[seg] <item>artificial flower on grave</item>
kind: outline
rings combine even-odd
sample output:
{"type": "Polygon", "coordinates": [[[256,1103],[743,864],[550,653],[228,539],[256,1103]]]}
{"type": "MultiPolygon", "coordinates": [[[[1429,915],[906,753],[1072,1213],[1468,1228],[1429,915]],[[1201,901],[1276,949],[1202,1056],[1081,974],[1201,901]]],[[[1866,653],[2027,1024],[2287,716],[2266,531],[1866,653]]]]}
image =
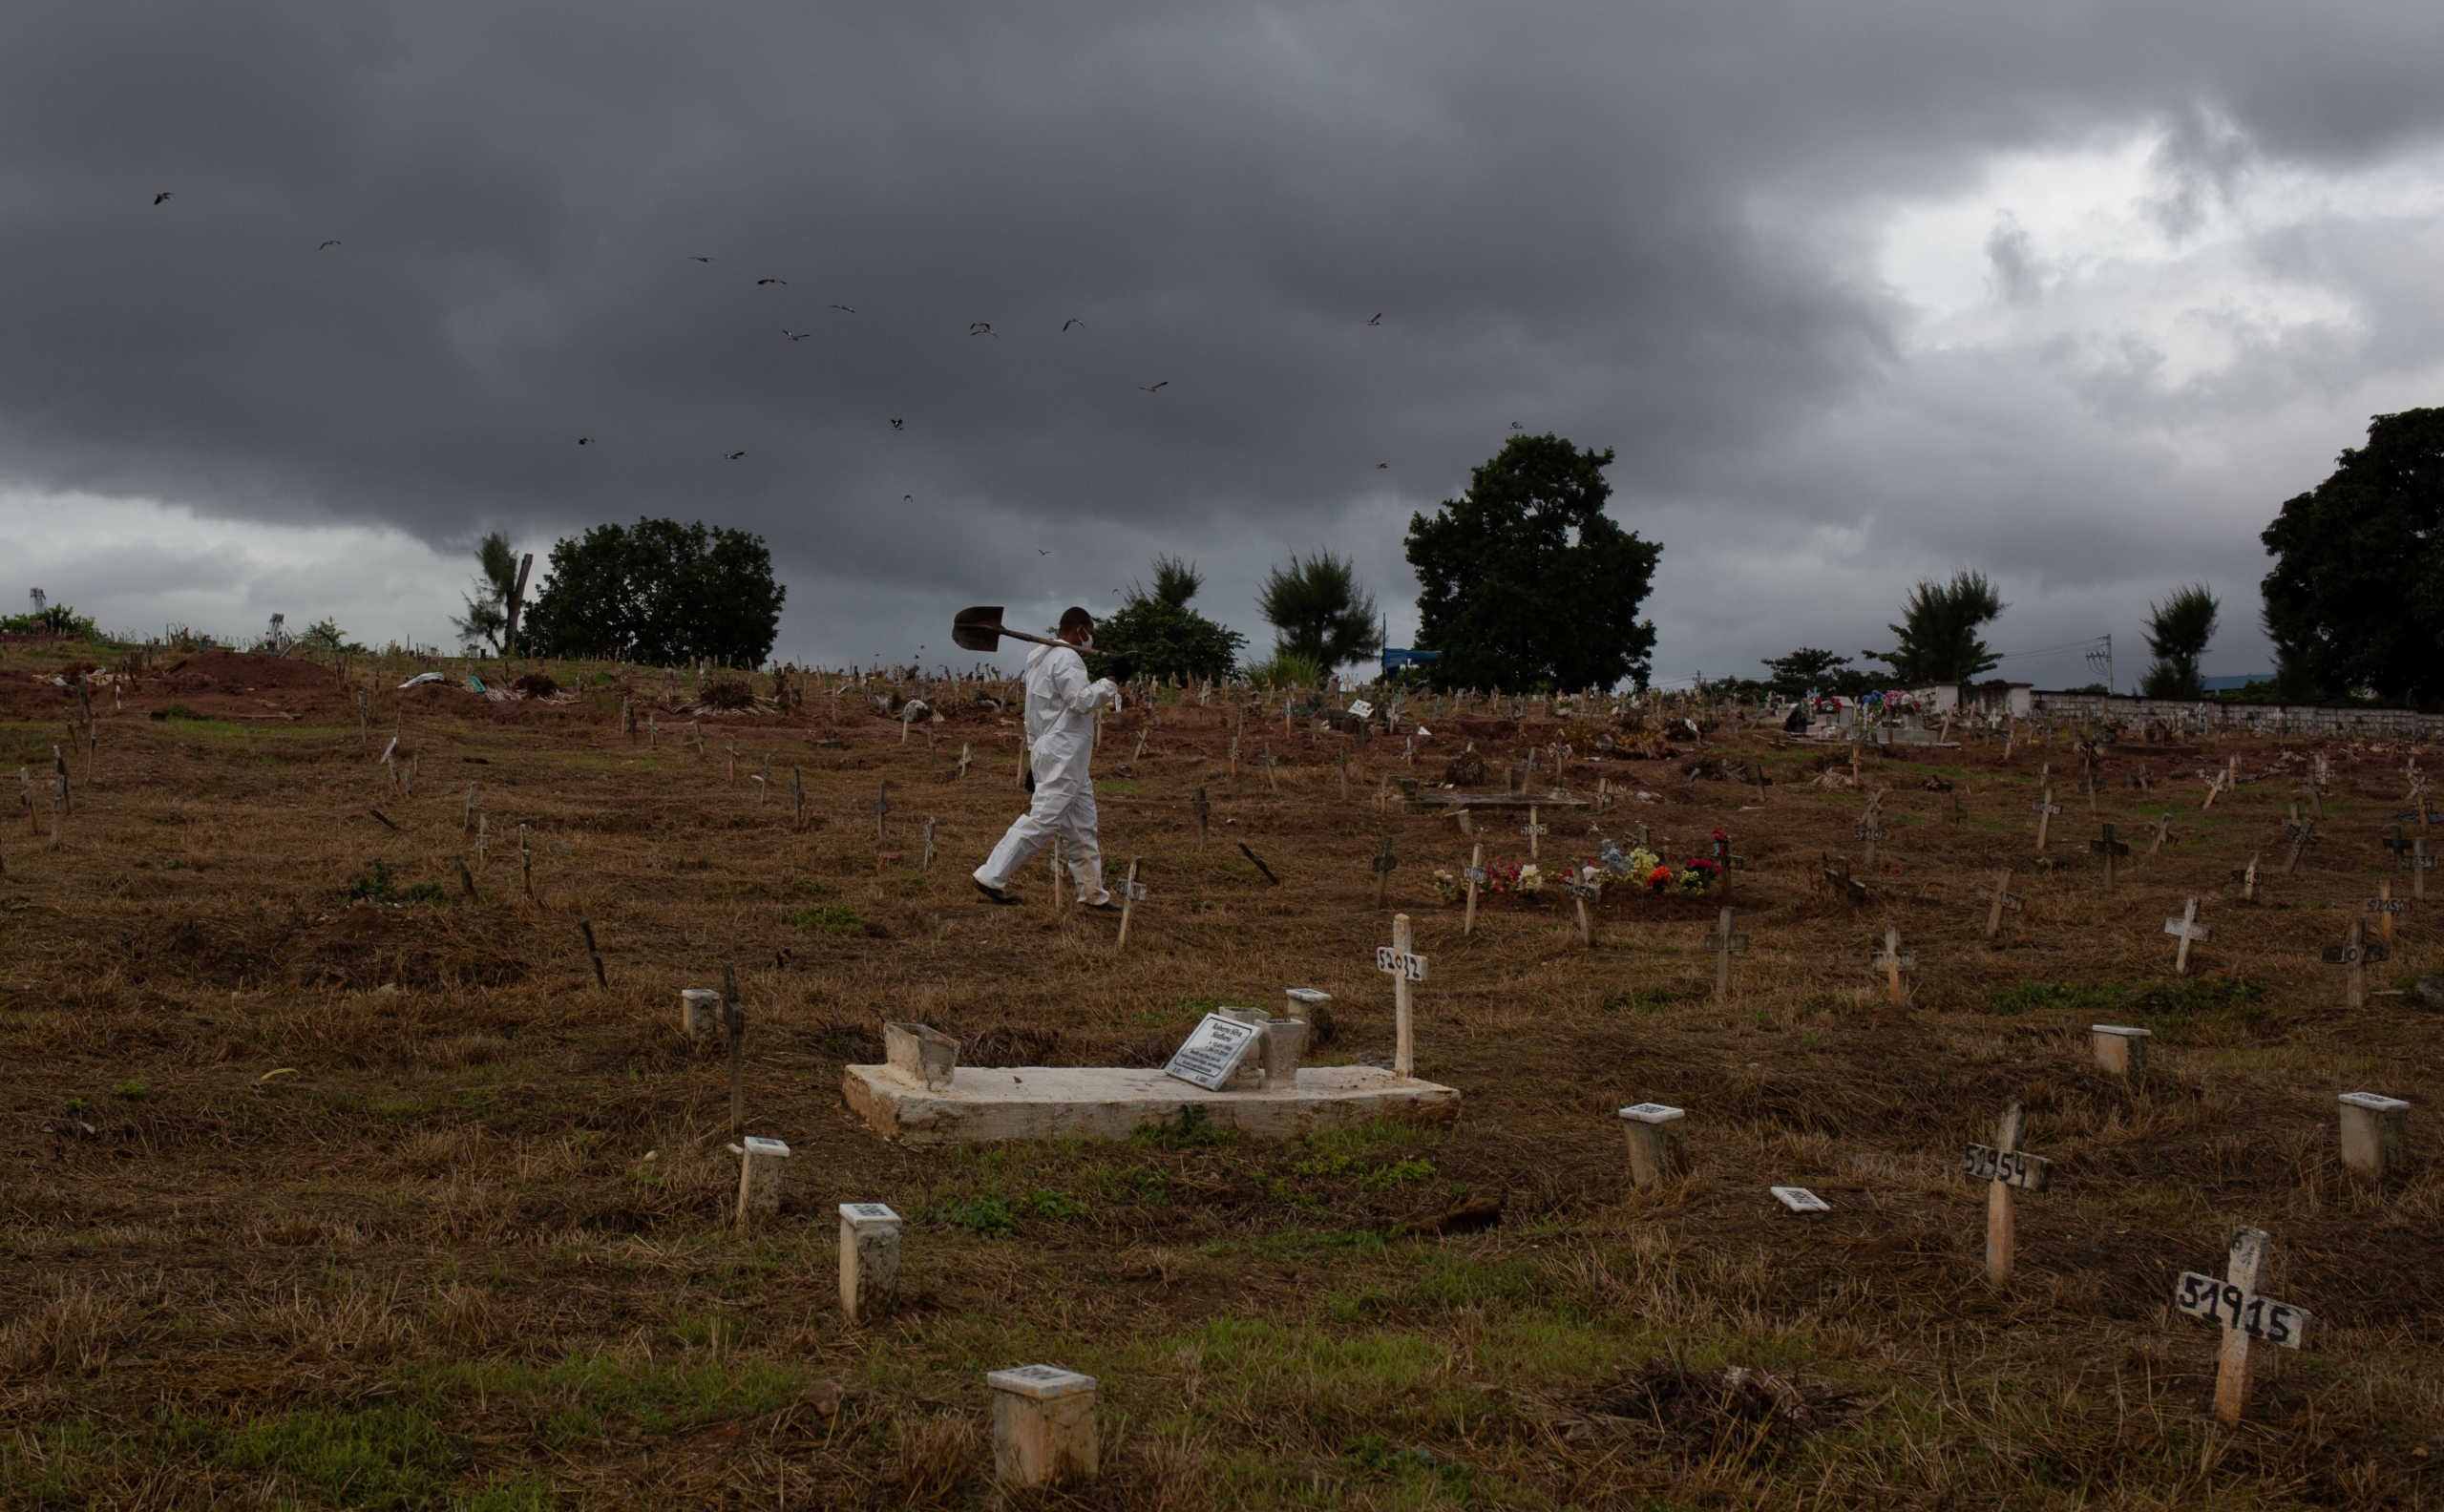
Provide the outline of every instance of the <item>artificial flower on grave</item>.
{"type": "Polygon", "coordinates": [[[1535,863],[1531,862],[1520,867],[1518,873],[1518,890],[1524,894],[1532,894],[1540,892],[1546,879],[1541,868],[1535,863]]]}
{"type": "Polygon", "coordinates": [[[1453,901],[1461,887],[1461,880],[1450,869],[1437,869],[1433,874],[1433,881],[1441,900],[1446,904],[1453,901]]]}
{"type": "Polygon", "coordinates": [[[1704,894],[1719,876],[1721,869],[1709,858],[1694,857],[1680,874],[1677,885],[1681,892],[1693,894],[1704,894]]]}
{"type": "Polygon", "coordinates": [[[1673,873],[1668,866],[1657,864],[1649,871],[1646,877],[1646,885],[1651,892],[1660,893],[1673,885],[1674,879],[1673,873]]]}

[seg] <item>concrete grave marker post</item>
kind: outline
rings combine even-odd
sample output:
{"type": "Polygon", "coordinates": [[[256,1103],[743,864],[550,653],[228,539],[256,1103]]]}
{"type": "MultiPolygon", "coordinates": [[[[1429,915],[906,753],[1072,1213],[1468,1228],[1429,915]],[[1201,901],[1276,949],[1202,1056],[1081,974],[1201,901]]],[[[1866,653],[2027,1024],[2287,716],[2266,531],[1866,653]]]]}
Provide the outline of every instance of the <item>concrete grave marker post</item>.
{"type": "Polygon", "coordinates": [[[782,1141],[750,1136],[728,1147],[741,1158],[741,1180],[736,1210],[736,1225],[742,1228],[759,1228],[778,1216],[783,1163],[790,1157],[790,1147],[782,1141]]]}
{"type": "Polygon", "coordinates": [[[1548,827],[1539,822],[1539,807],[1531,804],[1528,808],[1528,816],[1520,832],[1528,838],[1531,860],[1540,858],[1540,837],[1548,831],[1548,827]]]}
{"type": "Polygon", "coordinates": [[[1970,1144],[1967,1146],[1963,1172],[1970,1179],[1988,1182],[1987,1273],[1990,1283],[1998,1287],[2008,1281],[2015,1266],[2016,1243],[2012,1188],[2042,1189],[2049,1180],[2050,1161],[2022,1153],[2018,1148],[2024,1126],[2023,1105],[2013,1101],[1999,1119],[1993,1146],[1970,1144]]]}
{"type": "Polygon", "coordinates": [[[691,1040],[699,1039],[716,1026],[719,1017],[720,993],[715,989],[688,988],[681,991],[684,1030],[691,1040]]]}
{"type": "Polygon", "coordinates": [[[2394,943],[2395,914],[2408,909],[2410,900],[2392,897],[2391,878],[2380,878],[2377,887],[2377,895],[2363,903],[2363,911],[2376,916],[2379,938],[2388,950],[2394,943]]]}
{"type": "Polygon", "coordinates": [[[1210,818],[1211,808],[1204,787],[1198,787],[1194,791],[1190,807],[1197,828],[1199,848],[1203,849],[1210,839],[1210,818]]]}
{"type": "Polygon", "coordinates": [[[2011,871],[2007,868],[1997,872],[1984,931],[1985,936],[1991,940],[1997,939],[2003,913],[2007,910],[2018,910],[2022,908],[2022,900],[2009,892],[2011,871]]]}
{"type": "Polygon", "coordinates": [[[1395,984],[1396,1043],[1394,1072],[1404,1079],[1414,1075],[1414,1040],[1411,984],[1427,979],[1427,958],[1414,954],[1411,919],[1406,914],[1395,914],[1393,944],[1376,949],[1376,968],[1394,976],[1395,984]]]}
{"type": "Polygon", "coordinates": [[[1749,947],[1749,936],[1734,932],[1734,910],[1727,906],[1719,910],[1717,932],[1703,938],[1702,948],[1717,957],[1715,996],[1717,1001],[1727,1000],[1731,988],[1731,961],[1734,955],[1745,953],[1749,947]]]}
{"type": "Polygon", "coordinates": [[[1098,1386],[1095,1378],[1048,1365],[1032,1365],[987,1374],[986,1382],[991,1391],[996,1481],[1009,1488],[1036,1488],[1091,1479],[1098,1474],[1100,1452],[1095,1412],[1098,1386]]]}
{"type": "Polygon", "coordinates": [[[1633,1185],[1648,1187],[1683,1174],[1687,1167],[1684,1131],[1685,1110],[1655,1102],[1643,1102],[1619,1109],[1617,1115],[1624,1128],[1633,1185]]]}
{"type": "Polygon", "coordinates": [[[1484,864],[1484,846],[1480,843],[1473,846],[1470,859],[1464,872],[1466,894],[1464,917],[1464,936],[1471,935],[1476,914],[1479,888],[1485,882],[1486,875],[1484,864]]]}
{"type": "Polygon", "coordinates": [[[839,1297],[844,1317],[853,1327],[886,1314],[897,1300],[902,1218],[887,1205],[876,1203],[845,1203],[839,1205],[839,1297]]]}
{"type": "Polygon", "coordinates": [[[2117,859],[2129,854],[2131,847],[2115,839],[2115,827],[2109,823],[2101,825],[2101,837],[2089,843],[2089,849],[2103,858],[2103,889],[2109,892],[2114,890],[2117,859]]]}
{"type": "Polygon", "coordinates": [[[2152,1030],[2140,1027],[2096,1024],[2089,1029],[2092,1053],[2099,1069],[2109,1074],[2120,1076],[2134,1086],[2144,1079],[2152,1030]]]}
{"type": "Polygon", "coordinates": [[[1147,898],[1147,888],[1139,881],[1140,860],[1132,855],[1123,881],[1121,917],[1114,947],[1115,956],[1125,948],[1132,921],[1134,904],[1147,898]]]}
{"type": "Polygon", "coordinates": [[[2043,795],[2037,803],[2032,806],[2037,816],[2036,849],[2040,854],[2045,851],[2049,837],[2051,817],[2062,811],[2060,806],[2054,801],[2053,790],[2049,785],[2043,791],[2043,795]]]}
{"type": "Polygon", "coordinates": [[[2200,901],[2194,894],[2186,899],[2182,917],[2179,919],[2166,919],[2162,931],[2178,938],[2176,965],[2177,975],[2185,976],[2191,947],[2194,942],[2202,942],[2211,937],[2211,929],[2198,922],[2200,901]]]}
{"type": "Polygon", "coordinates": [[[964,781],[972,761],[972,751],[969,743],[963,742],[960,756],[958,763],[955,780],[960,782],[964,781]]]}
{"type": "Polygon", "coordinates": [[[2174,1306],[2181,1312],[2222,1325],[2223,1338],[2219,1354],[2214,1409],[2218,1420],[2234,1427],[2241,1420],[2250,1384],[2250,1344],[2258,1338],[2284,1348],[2301,1349],[2312,1315],[2306,1310],[2261,1295],[2258,1290],[2271,1248],[2270,1235],[2253,1228],[2242,1228],[2232,1243],[2223,1281],[2196,1272],[2183,1271],[2177,1284],[2174,1306]]]}
{"type": "Polygon", "coordinates": [[[2358,1175],[2379,1181],[2401,1168],[2407,1153],[2407,1123],[2411,1102],[2366,1091],[2339,1094],[2340,1149],[2343,1166],[2358,1175]]]}
{"type": "Polygon", "coordinates": [[[1390,836],[1386,835],[1382,840],[1380,851],[1370,864],[1374,878],[1374,906],[1379,909],[1384,906],[1388,877],[1398,864],[1390,836]]]}
{"type": "Polygon", "coordinates": [[[1898,926],[1886,925],[1882,953],[1871,957],[1871,964],[1886,972],[1890,1003],[1898,1007],[1904,1003],[1906,993],[1903,971],[1914,963],[1914,954],[1901,952],[1898,926]]]}
{"type": "Polygon", "coordinates": [[[2345,944],[2326,947],[2322,953],[2324,963],[2344,965],[2347,969],[2346,981],[2347,1005],[2354,1009],[2364,1007],[2366,1002],[2365,965],[2389,958],[2390,952],[2384,945],[2364,942],[2362,920],[2355,918],[2350,922],[2345,944]]]}

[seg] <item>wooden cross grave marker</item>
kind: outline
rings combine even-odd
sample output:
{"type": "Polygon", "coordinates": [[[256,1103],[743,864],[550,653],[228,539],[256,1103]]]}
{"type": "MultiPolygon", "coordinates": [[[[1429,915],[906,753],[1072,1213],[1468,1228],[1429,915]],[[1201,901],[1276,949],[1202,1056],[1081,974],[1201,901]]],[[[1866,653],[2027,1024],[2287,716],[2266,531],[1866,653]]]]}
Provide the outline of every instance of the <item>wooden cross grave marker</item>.
{"type": "Polygon", "coordinates": [[[2295,1350],[2303,1348],[2312,1314],[2307,1310],[2259,1294],[2258,1289],[2271,1247],[2271,1237],[2258,1228],[2244,1227],[2234,1237],[2223,1281],[2187,1270],[2179,1277],[2174,1301],[2180,1312],[2220,1325],[2223,1330],[2214,1403],[2215,1417],[2229,1427],[2238,1425],[2250,1386],[2250,1345],[2254,1339],[2295,1350]]]}
{"type": "Polygon", "coordinates": [[[1716,933],[1704,936],[1701,948],[1717,956],[1715,996],[1717,1000],[1727,1000],[1730,991],[1731,958],[1734,955],[1746,953],[1750,944],[1749,935],[1734,932],[1734,910],[1727,906],[1719,911],[1716,933]]]}
{"type": "Polygon", "coordinates": [[[2003,913],[2007,910],[2018,911],[2024,906],[2022,900],[2009,892],[2011,870],[2003,869],[1995,873],[1995,879],[1984,930],[1985,936],[1991,940],[1997,939],[2003,913]]]}
{"type": "Polygon", "coordinates": [[[892,810],[892,806],[888,798],[888,783],[878,784],[877,794],[873,806],[876,820],[878,845],[887,844],[887,816],[892,810]]]}
{"type": "Polygon", "coordinates": [[[1146,756],[1148,748],[1148,728],[1142,724],[1137,733],[1137,739],[1132,752],[1131,761],[1141,760],[1146,756]]]}
{"type": "Polygon", "coordinates": [[[929,872],[937,857],[935,838],[936,819],[930,815],[922,823],[922,858],[920,864],[920,872],[929,872]]]}
{"type": "Polygon", "coordinates": [[[2260,874],[2259,868],[2260,857],[2253,854],[2247,868],[2232,870],[2231,878],[2242,885],[2241,902],[2257,903],[2260,874]]]}
{"type": "Polygon", "coordinates": [[[969,744],[963,741],[960,755],[958,763],[956,780],[963,782],[971,764],[972,754],[969,744]]]}
{"type": "Polygon", "coordinates": [[[2181,919],[2166,919],[2162,931],[2178,938],[2176,965],[2177,975],[2185,976],[2192,942],[2202,942],[2211,938],[2211,929],[2198,922],[2200,900],[2194,895],[2186,898],[2183,914],[2181,919]]]}
{"type": "Polygon", "coordinates": [[[2389,950],[2394,942],[2394,914],[2408,910],[2411,900],[2392,896],[2391,878],[2379,879],[2376,896],[2364,901],[2363,912],[2376,915],[2378,934],[2385,948],[2389,950]]]}
{"type": "Polygon", "coordinates": [[[2388,959],[2391,952],[2385,945],[2364,942],[2362,920],[2355,918],[2350,922],[2345,944],[2325,947],[2321,954],[2324,963],[2343,965],[2347,968],[2346,983],[2347,1004],[2353,1009],[2363,1007],[2366,1001],[2365,965],[2388,959]]]}
{"type": "Polygon", "coordinates": [[[1484,845],[1480,843],[1473,846],[1470,860],[1464,872],[1466,893],[1465,910],[1464,917],[1464,936],[1471,934],[1477,908],[1478,890],[1487,881],[1484,862],[1484,845]]]}
{"type": "Polygon", "coordinates": [[[1591,948],[1591,922],[1589,903],[1600,895],[1601,882],[1584,877],[1579,869],[1572,867],[1566,872],[1562,879],[1563,890],[1573,901],[1582,948],[1591,948]]]}
{"type": "Polygon", "coordinates": [[[2151,828],[2151,839],[2147,854],[2151,857],[2157,855],[2160,848],[2171,835],[2169,814],[2159,816],[2151,828]]]}
{"type": "Polygon", "coordinates": [[[2012,1189],[2043,1190],[2050,1181],[2049,1160],[2025,1154],[2018,1148],[2024,1126],[2023,1105],[2013,1101],[1998,1120],[1995,1142],[1991,1146],[1971,1143],[1966,1145],[1963,1171],[1969,1179],[1988,1182],[1987,1272],[1990,1283],[1998,1287],[2010,1280],[2017,1253],[2012,1189]]]}
{"type": "Polygon", "coordinates": [[[1882,953],[1870,957],[1870,964],[1886,971],[1890,1002],[1896,1006],[1902,1005],[1905,999],[1904,970],[1914,964],[1914,953],[1903,953],[1900,949],[1900,938],[1897,926],[1886,925],[1882,953]]]}
{"type": "Polygon", "coordinates": [[[2101,838],[2089,842],[2089,849],[2103,858],[2104,890],[2111,892],[2115,884],[2117,858],[2130,854],[2130,846],[2115,840],[2115,827],[2109,822],[2101,826],[2101,838]]]}
{"type": "Polygon", "coordinates": [[[1539,809],[1537,806],[1529,805],[1528,821],[1522,827],[1520,832],[1529,839],[1530,859],[1540,858],[1540,837],[1549,830],[1539,821],[1539,809]]]}
{"type": "Polygon", "coordinates": [[[2314,833],[2316,821],[2312,819],[2303,821],[2296,819],[2286,826],[2289,840],[2284,869],[2286,875],[2294,873],[2306,851],[2316,847],[2321,839],[2314,833]]]}
{"type": "Polygon", "coordinates": [[[1838,860],[1823,854],[1822,874],[1826,888],[1839,899],[1855,906],[1865,902],[1868,889],[1852,877],[1850,864],[1846,858],[1838,860]]]}
{"type": "Polygon", "coordinates": [[[1198,830],[1198,845],[1201,850],[1207,843],[1210,833],[1210,818],[1211,808],[1204,787],[1198,787],[1194,791],[1190,807],[1198,830]]]}
{"type": "Polygon", "coordinates": [[[1395,977],[1396,1020],[1395,1074],[1405,1079],[1414,1074],[1414,1041],[1411,995],[1411,985],[1427,979],[1427,957],[1414,954],[1411,922],[1407,914],[1395,914],[1393,944],[1375,949],[1376,969],[1395,977]]]}
{"type": "Polygon", "coordinates": [[[2204,776],[2207,787],[2205,797],[2201,807],[2202,811],[2211,808],[2213,803],[2231,784],[2232,774],[2230,768],[2204,776]]]}
{"type": "Polygon", "coordinates": [[[1122,886],[1122,914],[1114,948],[1115,956],[1125,947],[1129,931],[1134,904],[1147,898],[1147,888],[1139,881],[1140,862],[1137,857],[1131,857],[1122,886]]]}
{"type": "Polygon", "coordinates": [[[1390,836],[1386,835],[1382,840],[1380,849],[1370,864],[1375,881],[1375,907],[1384,907],[1385,894],[1389,874],[1398,864],[1390,836]]]}
{"type": "Polygon", "coordinates": [[[2037,832],[2036,849],[2039,853],[2043,853],[2048,844],[2051,818],[2062,811],[2061,807],[2054,801],[2053,788],[2049,786],[2043,789],[2043,796],[2031,808],[2037,816],[2037,832]]]}

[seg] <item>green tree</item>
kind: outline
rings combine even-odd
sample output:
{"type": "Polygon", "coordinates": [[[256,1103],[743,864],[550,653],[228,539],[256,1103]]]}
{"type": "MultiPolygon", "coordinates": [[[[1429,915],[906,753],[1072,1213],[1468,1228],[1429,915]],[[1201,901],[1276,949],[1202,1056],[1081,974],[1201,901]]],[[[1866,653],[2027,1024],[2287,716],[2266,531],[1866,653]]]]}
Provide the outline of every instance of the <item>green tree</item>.
{"type": "Polygon", "coordinates": [[[1329,671],[1380,650],[1381,640],[1374,597],[1358,587],[1354,563],[1325,551],[1304,560],[1295,555],[1287,568],[1275,568],[1259,591],[1259,610],[1276,631],[1275,650],[1309,659],[1329,671]]]}
{"type": "Polygon", "coordinates": [[[553,545],[547,575],[526,617],[520,642],[547,655],[679,664],[701,658],[723,665],[758,666],[772,650],[786,589],[774,580],[769,549],[761,537],[742,531],[660,519],[641,519],[633,526],[600,525],[553,545]]]}
{"type": "Polygon", "coordinates": [[[474,592],[464,597],[467,614],[451,618],[464,646],[473,647],[480,641],[489,644],[496,653],[504,648],[508,616],[508,601],[516,587],[517,558],[508,536],[495,531],[483,536],[475,551],[478,572],[474,580],[474,592]]]}
{"type": "Polygon", "coordinates": [[[2339,697],[2367,691],[2389,701],[2429,707],[2444,701],[2444,409],[2428,408],[2371,417],[2366,445],[2340,452],[2335,472],[2311,491],[2289,499],[2261,537],[2275,565],[2263,580],[2265,628],[2277,649],[2281,684],[2291,697],[2339,697]]]}
{"type": "Polygon", "coordinates": [[[2150,698],[2193,699],[2202,695],[2200,662],[2217,628],[2220,605],[2216,596],[2202,583],[2181,588],[2160,604],[2151,604],[2146,638],[2154,662],[2141,682],[2141,693],[2150,698]]]}
{"type": "Polygon", "coordinates": [[[1643,689],[1649,678],[1655,628],[1636,616],[1650,590],[1662,547],[1621,528],[1605,512],[1611,489],[1600,472],[1614,460],[1613,451],[1582,450],[1564,438],[1514,435],[1493,458],[1474,470],[1469,489],[1457,500],[1445,500],[1432,516],[1413,514],[1407,536],[1407,557],[1421,583],[1419,645],[1442,653],[1430,673],[1437,684],[1509,689],[1611,687],[1626,677],[1643,689]]]}
{"type": "Polygon", "coordinates": [[[333,618],[327,617],[311,624],[296,640],[297,645],[309,651],[331,655],[343,654],[367,655],[367,647],[350,640],[333,618]]]}
{"type": "Polygon", "coordinates": [[[2000,659],[1977,633],[2008,607],[1983,574],[1963,570],[1946,582],[1924,578],[1917,583],[1905,606],[1903,622],[1886,626],[1899,640],[1899,648],[1890,652],[1864,651],[1863,657],[1888,664],[1892,681],[1907,685],[1928,683],[1964,683],[1997,665],[2000,659]]]}
{"type": "Polygon", "coordinates": [[[1763,660],[1769,674],[1763,685],[1785,699],[1795,699],[1811,693],[1837,696],[1863,694],[1874,680],[1853,666],[1851,660],[1820,648],[1801,647],[1780,658],[1763,660]]]}
{"type": "Polygon", "coordinates": [[[1120,610],[1097,620],[1094,634],[1096,646],[1146,676],[1219,679],[1229,676],[1247,639],[1188,607],[1204,581],[1196,567],[1176,557],[1158,556],[1153,563],[1153,584],[1150,590],[1133,583],[1120,610]]]}

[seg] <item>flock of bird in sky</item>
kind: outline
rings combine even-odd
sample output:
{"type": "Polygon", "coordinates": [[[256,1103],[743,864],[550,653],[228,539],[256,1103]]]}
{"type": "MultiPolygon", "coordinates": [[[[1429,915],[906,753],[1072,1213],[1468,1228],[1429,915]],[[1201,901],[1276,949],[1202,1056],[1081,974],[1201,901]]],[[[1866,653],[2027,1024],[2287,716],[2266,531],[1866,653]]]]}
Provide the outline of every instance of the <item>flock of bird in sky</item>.
{"type": "MultiPolygon", "coordinates": [[[[971,322],[967,334],[974,336],[999,337],[990,322],[971,322]]],[[[788,281],[773,275],[755,279],[755,287],[788,286],[788,281]]],[[[1170,386],[1168,379],[1137,386],[1142,392],[1158,393],[1170,386]]],[[[792,344],[809,338],[812,331],[797,331],[783,327],[780,333],[792,344]]],[[[1064,321],[1059,329],[1063,334],[1085,325],[1082,318],[1072,316],[1064,321]]],[[[152,203],[158,207],[171,200],[174,191],[156,192],[152,203]]],[[[341,239],[327,239],[318,242],[317,252],[344,245],[341,239]]],[[[724,461],[743,461],[748,453],[743,450],[723,452],[724,461]]],[[[858,313],[853,305],[834,302],[829,308],[852,315],[858,313]]],[[[906,417],[889,417],[889,426],[893,431],[904,430],[906,417]]],[[[1361,324],[1368,326],[1380,326],[1384,315],[1380,310],[1361,324]]],[[[691,255],[690,260],[706,265],[715,262],[715,257],[708,255],[691,255]]],[[[577,437],[576,444],[581,448],[593,443],[590,434],[577,437]]],[[[1526,429],[1520,422],[1512,421],[1508,429],[1515,431],[1526,429]]],[[[1378,471],[1388,471],[1388,461],[1375,464],[1378,471]]],[[[913,501],[914,494],[903,494],[903,501],[913,501]]]]}

